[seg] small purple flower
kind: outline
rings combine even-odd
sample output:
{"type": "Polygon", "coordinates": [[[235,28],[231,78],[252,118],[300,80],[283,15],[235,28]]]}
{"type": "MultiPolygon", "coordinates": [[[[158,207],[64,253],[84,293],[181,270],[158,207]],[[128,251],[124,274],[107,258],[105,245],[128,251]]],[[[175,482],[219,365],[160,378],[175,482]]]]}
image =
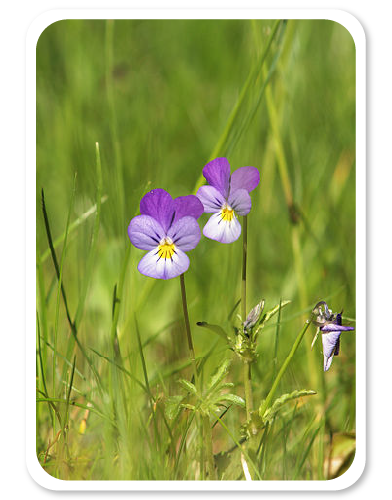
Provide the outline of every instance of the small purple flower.
{"type": "Polygon", "coordinates": [[[239,215],[243,216],[248,214],[251,209],[251,199],[249,193],[256,188],[260,180],[260,175],[257,168],[249,166],[239,168],[230,175],[230,166],[227,158],[216,158],[203,167],[203,174],[209,185],[205,185],[200,187],[196,195],[202,203],[204,207],[204,212],[213,214],[203,228],[203,232],[204,236],[222,243],[230,243],[236,241],[239,237],[241,233],[241,226],[237,217],[239,215]]]}
{"type": "Polygon", "coordinates": [[[322,339],[324,359],[324,371],[329,370],[334,356],[339,354],[340,344],[340,336],[343,331],[351,331],[355,328],[348,326],[342,326],[342,313],[339,313],[335,316],[328,308],[327,304],[323,301],[317,304],[313,310],[313,314],[317,317],[313,322],[319,327],[322,334],[322,339]]]}
{"type": "Polygon", "coordinates": [[[148,250],[147,254],[142,258],[138,265],[139,272],[149,277],[160,279],[170,279],[178,276],[187,271],[190,262],[185,252],[194,249],[200,241],[201,233],[199,225],[196,219],[203,213],[203,206],[197,197],[193,195],[179,197],[173,200],[169,193],[162,189],[154,189],[145,195],[140,202],[140,215],[133,218],[128,226],[128,234],[132,244],[139,249],[148,250]]]}

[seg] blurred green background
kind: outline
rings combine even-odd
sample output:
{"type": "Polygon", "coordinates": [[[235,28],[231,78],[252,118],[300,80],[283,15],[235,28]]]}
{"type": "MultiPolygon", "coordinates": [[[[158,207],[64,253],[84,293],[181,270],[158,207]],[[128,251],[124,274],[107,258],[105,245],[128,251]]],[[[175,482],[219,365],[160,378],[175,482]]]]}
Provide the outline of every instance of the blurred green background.
{"type": "MultiPolygon", "coordinates": [[[[227,156],[233,170],[249,164],[259,168],[262,182],[252,194],[252,210],[248,218],[248,309],[264,297],[267,310],[283,299],[293,301],[282,313],[275,359],[277,328],[271,324],[260,337],[258,363],[252,368],[255,406],[263,399],[311,308],[320,300],[326,300],[334,312],[343,309],[345,318],[355,319],[355,45],[347,30],[333,21],[312,20],[277,22],[270,20],[66,20],[54,23],[42,33],[37,45],[37,310],[40,341],[37,375],[38,390],[55,399],[66,398],[74,354],[77,360],[71,397],[80,404],[69,409],[67,429],[53,446],[57,430],[53,408],[42,400],[37,406],[37,455],[48,473],[66,479],[174,479],[163,450],[159,457],[148,429],[149,402],[134,380],[113,365],[113,329],[124,369],[141,381],[143,374],[135,327],[135,315],[138,322],[151,389],[163,409],[168,395],[179,393],[176,379],[191,372],[177,368],[188,357],[182,317],[179,280],[159,281],[141,276],[135,267],[144,252],[131,247],[126,231],[144,193],[160,186],[176,197],[195,192],[204,165],[215,156],[227,156]],[[62,263],[62,281],[72,319],[79,310],[78,338],[89,358],[90,364],[72,338],[50,253],[42,211],[42,188],[53,240],[60,239],[56,247],[58,261],[62,263]],[[102,168],[102,201],[98,239],[93,238],[95,212],[83,217],[97,202],[96,141],[100,148],[102,168]],[[76,173],[75,192],[69,224],[82,216],[83,221],[68,233],[65,254],[63,244],[76,173]],[[117,319],[113,320],[113,292],[122,283],[117,319]],[[114,427],[97,413],[84,413],[89,403],[115,420],[114,427]],[[118,387],[125,387],[124,400],[117,400],[118,387]],[[103,385],[98,392],[92,365],[103,385]]],[[[342,336],[341,355],[334,360],[330,372],[323,373],[320,341],[311,353],[310,346],[315,330],[312,326],[282,381],[277,394],[303,388],[316,390],[318,394],[304,401],[304,408],[286,428],[279,423],[270,432],[271,445],[264,457],[263,479],[325,479],[343,471],[330,471],[334,437],[353,436],[355,429],[355,333],[342,336]]],[[[205,375],[211,374],[226,352],[225,344],[194,324],[200,320],[229,327],[227,317],[240,296],[241,240],[226,246],[204,238],[190,254],[191,266],[185,277],[196,353],[200,357],[215,346],[205,365],[205,375]]],[[[214,452],[226,451],[234,442],[216,426],[214,452]]],[[[243,397],[240,363],[234,360],[229,378],[243,397]]],[[[227,424],[236,432],[246,416],[237,411],[226,414],[227,424]]],[[[192,479],[192,464],[185,459],[178,467],[176,479],[192,479]]],[[[351,455],[342,453],[339,464],[344,467],[351,455]]],[[[209,218],[201,216],[201,227],[209,218]]]]}

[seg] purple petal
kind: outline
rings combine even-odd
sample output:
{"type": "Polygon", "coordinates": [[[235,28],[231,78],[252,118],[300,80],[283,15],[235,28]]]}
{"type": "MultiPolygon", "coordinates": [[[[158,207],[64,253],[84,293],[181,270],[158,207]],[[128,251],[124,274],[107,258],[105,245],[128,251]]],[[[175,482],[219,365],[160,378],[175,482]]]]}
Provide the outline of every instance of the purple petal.
{"type": "Polygon", "coordinates": [[[199,225],[196,219],[190,216],[187,216],[180,219],[171,226],[168,232],[167,236],[170,237],[175,244],[178,248],[184,251],[188,251],[194,249],[199,242],[201,237],[201,233],[199,225]]]}
{"type": "Polygon", "coordinates": [[[324,356],[327,356],[327,358],[331,357],[334,353],[337,345],[339,341],[339,339],[341,332],[332,332],[325,334],[323,332],[322,336],[323,352],[324,356]]]}
{"type": "Polygon", "coordinates": [[[162,238],[166,235],[161,225],[152,217],[148,215],[140,215],[133,218],[130,223],[128,229],[128,233],[131,243],[137,248],[145,250],[150,250],[157,247],[162,238]]]}
{"type": "Polygon", "coordinates": [[[190,262],[188,256],[181,250],[177,248],[171,259],[159,258],[157,253],[157,249],[152,250],[145,255],[138,264],[138,269],[143,275],[157,279],[170,279],[178,276],[187,270],[190,262]]]}
{"type": "Polygon", "coordinates": [[[239,215],[243,216],[249,213],[251,209],[251,199],[249,194],[247,190],[243,189],[238,189],[230,194],[228,201],[231,208],[239,215]]]}
{"type": "Polygon", "coordinates": [[[160,223],[166,233],[169,228],[173,218],[174,211],[172,198],[169,193],[162,189],[154,189],[145,195],[140,202],[140,211],[142,215],[148,215],[152,217],[160,223]]]}
{"type": "Polygon", "coordinates": [[[199,188],[196,195],[201,202],[204,208],[204,212],[209,213],[214,213],[219,212],[226,201],[221,192],[214,187],[205,185],[199,188]]]}
{"type": "Polygon", "coordinates": [[[350,331],[354,330],[354,327],[346,326],[339,325],[334,323],[327,323],[327,324],[321,327],[321,331],[324,332],[333,332],[350,331]]]}
{"type": "Polygon", "coordinates": [[[203,214],[204,210],[203,206],[200,200],[194,195],[189,195],[176,198],[173,203],[175,213],[174,218],[172,224],[183,217],[188,216],[194,217],[196,219],[200,217],[203,214]]]}
{"type": "Polygon", "coordinates": [[[213,214],[207,222],[203,229],[203,234],[208,238],[218,241],[222,243],[231,243],[237,240],[241,233],[241,226],[236,216],[233,213],[233,219],[230,221],[223,220],[221,213],[213,214]]]}
{"type": "Polygon", "coordinates": [[[338,356],[340,351],[340,338],[338,338],[338,341],[337,341],[334,353],[335,356],[338,356]]]}
{"type": "Polygon", "coordinates": [[[246,167],[242,167],[233,172],[231,176],[230,185],[230,192],[233,192],[239,189],[244,189],[249,192],[256,188],[260,181],[260,175],[258,169],[254,167],[248,166],[246,167]]]}
{"type": "Polygon", "coordinates": [[[229,191],[230,167],[228,160],[225,158],[216,158],[204,166],[203,170],[203,174],[209,184],[214,187],[222,194],[225,199],[227,199],[229,191]]]}

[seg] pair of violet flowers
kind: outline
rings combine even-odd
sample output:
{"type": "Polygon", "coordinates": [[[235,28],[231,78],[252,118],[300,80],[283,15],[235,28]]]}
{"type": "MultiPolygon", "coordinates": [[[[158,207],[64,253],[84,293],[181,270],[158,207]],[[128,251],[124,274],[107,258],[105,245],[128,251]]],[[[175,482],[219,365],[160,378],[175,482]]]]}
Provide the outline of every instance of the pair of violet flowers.
{"type": "Polygon", "coordinates": [[[241,233],[241,225],[237,217],[247,215],[251,209],[251,199],[249,193],[259,185],[260,177],[258,169],[254,167],[242,167],[230,174],[230,166],[227,158],[218,158],[208,163],[203,169],[203,174],[209,185],[201,186],[195,195],[184,196],[173,199],[164,189],[155,189],[146,194],[140,202],[140,214],[132,219],[128,228],[128,233],[131,243],[137,248],[148,251],[140,261],[138,265],[139,272],[146,276],[158,279],[169,279],[174,278],[186,272],[190,264],[189,257],[184,253],[195,248],[201,239],[201,232],[197,220],[204,212],[213,214],[203,228],[204,236],[222,243],[231,243],[237,240],[241,233]]]}

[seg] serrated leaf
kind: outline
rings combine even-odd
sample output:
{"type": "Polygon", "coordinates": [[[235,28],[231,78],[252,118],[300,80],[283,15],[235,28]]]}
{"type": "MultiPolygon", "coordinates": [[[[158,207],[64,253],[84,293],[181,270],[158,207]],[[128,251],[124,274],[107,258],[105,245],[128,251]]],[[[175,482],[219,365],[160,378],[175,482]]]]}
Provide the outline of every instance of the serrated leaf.
{"type": "Polygon", "coordinates": [[[272,405],[264,412],[264,416],[260,414],[260,411],[263,406],[264,401],[261,402],[259,409],[259,414],[261,418],[262,418],[264,422],[272,420],[283,406],[287,403],[295,399],[302,397],[316,394],[316,391],[310,390],[296,390],[291,393],[287,393],[283,395],[276,399],[272,405]]]}
{"type": "Polygon", "coordinates": [[[223,362],[217,370],[212,376],[208,384],[208,393],[212,392],[217,386],[224,378],[227,375],[228,369],[231,363],[231,360],[227,358],[223,362]]]}
{"type": "Polygon", "coordinates": [[[177,416],[180,410],[180,406],[182,399],[183,401],[183,396],[179,395],[173,395],[175,396],[170,396],[166,399],[165,406],[165,415],[171,420],[175,419],[177,416]]]}
{"type": "Polygon", "coordinates": [[[195,410],[195,406],[190,404],[184,403],[180,405],[180,407],[192,410],[193,411],[195,410]]]}
{"type": "Polygon", "coordinates": [[[222,389],[234,387],[234,383],[230,382],[225,382],[227,383],[223,383],[219,385],[219,389],[222,390],[222,389]]]}
{"type": "Polygon", "coordinates": [[[245,408],[245,403],[244,399],[234,394],[228,393],[229,394],[225,394],[221,395],[220,400],[221,401],[225,401],[230,402],[234,404],[242,407],[245,408]]]}
{"type": "Polygon", "coordinates": [[[227,342],[228,341],[228,337],[224,329],[218,325],[210,324],[206,322],[202,321],[204,322],[196,322],[197,326],[202,327],[208,329],[222,338],[227,342]]]}
{"type": "Polygon", "coordinates": [[[197,390],[194,384],[184,379],[180,379],[179,382],[181,385],[186,391],[195,395],[197,395],[197,390]]]}

